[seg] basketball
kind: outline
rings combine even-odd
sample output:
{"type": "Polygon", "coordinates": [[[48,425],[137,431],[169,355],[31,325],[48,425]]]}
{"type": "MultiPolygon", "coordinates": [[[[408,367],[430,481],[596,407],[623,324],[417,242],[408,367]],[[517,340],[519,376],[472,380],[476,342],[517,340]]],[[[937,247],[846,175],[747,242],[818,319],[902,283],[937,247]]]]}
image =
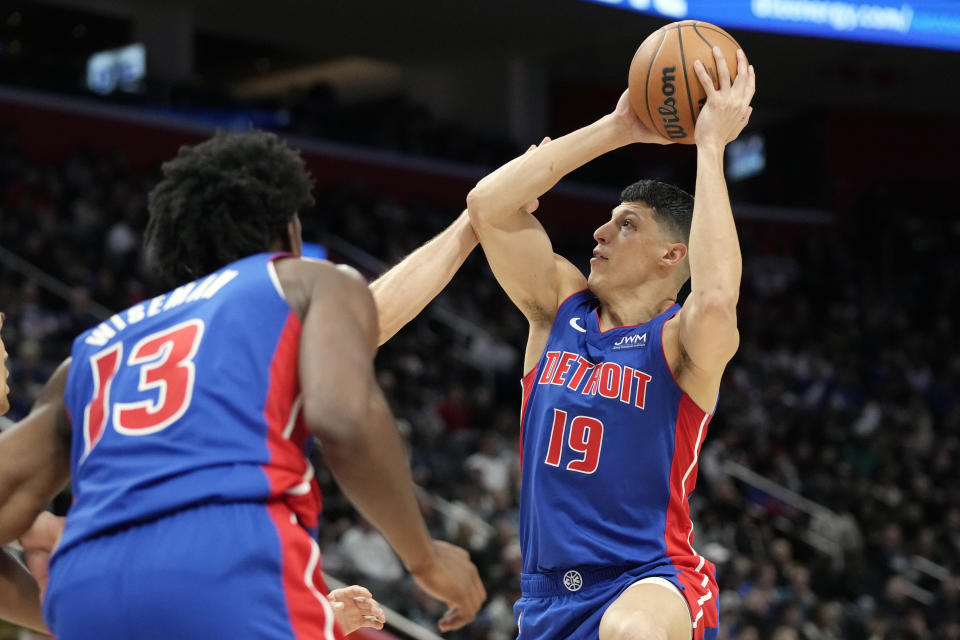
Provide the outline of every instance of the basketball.
{"type": "Polygon", "coordinates": [[[715,86],[719,89],[717,69],[711,47],[718,46],[724,55],[732,81],[737,75],[736,51],[741,47],[726,31],[709,23],[690,20],[665,25],[645,39],[638,49],[630,65],[628,82],[631,106],[644,125],[671,140],[683,144],[694,144],[694,128],[696,120],[706,101],[706,94],[694,70],[694,63],[698,58],[703,63],[715,86]]]}

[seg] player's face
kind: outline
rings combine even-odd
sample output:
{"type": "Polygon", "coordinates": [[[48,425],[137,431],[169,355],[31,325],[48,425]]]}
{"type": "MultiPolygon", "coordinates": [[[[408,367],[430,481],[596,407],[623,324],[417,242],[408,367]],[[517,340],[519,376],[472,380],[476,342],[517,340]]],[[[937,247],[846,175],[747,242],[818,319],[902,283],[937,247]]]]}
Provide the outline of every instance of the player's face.
{"type": "Polygon", "coordinates": [[[671,243],[662,235],[651,208],[643,203],[622,203],[612,211],[611,219],[594,232],[594,238],[597,242],[593,255],[588,283],[595,292],[599,289],[612,291],[622,287],[635,287],[644,282],[654,273],[671,243]]]}
{"type": "MultiPolygon", "coordinates": [[[[8,398],[9,390],[7,381],[9,374],[6,363],[7,359],[7,354],[2,337],[2,333],[0,333],[0,415],[5,414],[9,408],[9,402],[8,398]]],[[[0,313],[0,331],[2,331],[4,316],[0,313]]]]}

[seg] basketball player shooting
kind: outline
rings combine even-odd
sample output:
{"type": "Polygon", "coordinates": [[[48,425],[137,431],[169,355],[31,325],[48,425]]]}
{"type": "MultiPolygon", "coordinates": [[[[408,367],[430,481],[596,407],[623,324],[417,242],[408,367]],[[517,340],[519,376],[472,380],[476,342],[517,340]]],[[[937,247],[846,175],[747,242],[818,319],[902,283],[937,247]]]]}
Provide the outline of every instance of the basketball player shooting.
{"type": "MultiPolygon", "coordinates": [[[[24,534],[47,502],[72,478],[75,501],[50,568],[50,583],[44,603],[46,621],[58,638],[235,638],[343,638],[323,584],[315,537],[320,507],[319,491],[304,452],[311,434],[321,443],[325,460],[347,497],[383,534],[425,591],[449,605],[438,626],[443,631],[461,627],[472,619],[486,595],[466,551],[430,538],[417,506],[403,448],[371,366],[376,344],[384,338],[370,290],[357,273],[322,262],[300,260],[301,238],[298,211],[311,204],[310,181],[298,155],[269,133],[222,134],[182,152],[164,166],[165,178],[151,194],[147,240],[158,268],[177,288],[118,314],[76,338],[72,355],[52,376],[29,415],[0,437],[0,543],[24,534]]],[[[473,234],[463,217],[444,238],[455,263],[473,248],[473,234]]],[[[423,292],[438,291],[459,263],[448,269],[422,270],[423,292]]],[[[420,309],[409,301],[385,316],[395,330],[420,309]]],[[[422,251],[409,264],[433,257],[422,251]]]]}
{"type": "Polygon", "coordinates": [[[520,532],[523,559],[522,596],[515,607],[521,640],[688,640],[715,639],[718,632],[717,587],[713,565],[695,551],[687,498],[695,485],[698,453],[716,403],[722,372],[739,345],[736,311],[741,275],[740,250],[723,172],[723,149],[747,125],[756,77],[741,50],[737,52],[737,78],[732,84],[721,51],[715,48],[719,90],[698,60],[695,71],[708,96],[695,128],[697,163],[695,199],[675,186],[645,180],[626,187],[609,220],[596,229],[589,278],[554,252],[542,225],[521,206],[545,193],[566,174],[606,152],[636,142],[666,144],[670,141],[644,127],[629,106],[629,93],[624,93],[613,113],[512,161],[477,184],[468,197],[468,213],[497,280],[529,322],[523,379],[520,532]],[[675,299],[687,278],[692,290],[681,309],[675,299]]]}

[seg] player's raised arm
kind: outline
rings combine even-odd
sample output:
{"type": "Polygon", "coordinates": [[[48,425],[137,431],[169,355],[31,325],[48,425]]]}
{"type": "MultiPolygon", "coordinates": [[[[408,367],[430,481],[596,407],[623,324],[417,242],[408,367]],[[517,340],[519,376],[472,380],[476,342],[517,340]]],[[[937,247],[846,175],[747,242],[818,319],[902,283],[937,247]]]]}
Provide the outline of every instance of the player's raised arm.
{"type": "Polygon", "coordinates": [[[559,138],[542,144],[508,163],[481,180],[469,194],[467,200],[470,218],[494,274],[509,297],[530,321],[532,331],[527,350],[526,368],[539,356],[537,329],[549,329],[559,303],[571,293],[586,286],[584,277],[570,264],[554,255],[551,243],[542,226],[532,214],[534,208],[523,206],[543,195],[568,173],[605,153],[634,142],[670,143],[665,139],[644,127],[630,110],[628,92],[623,93],[614,111],[591,124],[559,138]]]}
{"type": "Polygon", "coordinates": [[[381,532],[426,592],[448,604],[449,610],[439,623],[442,631],[461,627],[473,619],[486,595],[466,551],[430,538],[419,510],[404,449],[385,398],[376,380],[372,362],[379,333],[375,305],[366,284],[358,274],[351,275],[328,264],[282,261],[277,268],[283,282],[286,262],[292,263],[294,269],[310,268],[312,285],[308,306],[303,316],[299,363],[304,419],[322,445],[323,455],[344,493],[358,509],[381,532]]]}
{"type": "Polygon", "coordinates": [[[0,545],[10,543],[26,531],[46,505],[65,485],[70,475],[70,424],[62,398],[70,363],[68,359],[59,366],[42,390],[30,413],[14,426],[0,435],[0,545]]]}
{"type": "Polygon", "coordinates": [[[752,109],[749,105],[755,90],[755,74],[742,52],[738,52],[738,76],[732,84],[721,51],[715,47],[714,54],[719,72],[720,90],[716,89],[700,61],[696,62],[696,72],[707,93],[707,102],[698,119],[695,130],[697,149],[697,171],[695,200],[689,240],[689,261],[691,276],[691,292],[679,316],[679,339],[682,350],[692,364],[694,375],[711,382],[705,399],[711,404],[715,398],[720,376],[726,364],[736,351],[739,340],[736,315],[742,268],[740,249],[723,171],[723,157],[725,146],[737,137],[747,123],[752,109]]]}
{"type": "Polygon", "coordinates": [[[422,311],[425,306],[434,299],[449,282],[477,244],[477,238],[465,210],[450,226],[406,257],[400,262],[370,284],[370,290],[373,295],[379,318],[379,335],[377,344],[382,345],[422,311]]]}

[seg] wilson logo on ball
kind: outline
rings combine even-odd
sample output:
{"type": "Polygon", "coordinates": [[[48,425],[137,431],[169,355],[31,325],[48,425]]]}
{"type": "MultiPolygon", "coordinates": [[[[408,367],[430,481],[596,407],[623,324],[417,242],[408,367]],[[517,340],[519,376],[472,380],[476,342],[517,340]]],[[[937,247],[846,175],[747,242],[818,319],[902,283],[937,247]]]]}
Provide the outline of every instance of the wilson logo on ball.
{"type": "Polygon", "coordinates": [[[676,123],[680,120],[675,97],[672,95],[675,93],[676,67],[671,66],[662,68],[662,86],[661,91],[665,97],[661,106],[658,107],[658,113],[660,114],[666,134],[672,139],[683,138],[687,135],[682,125],[676,123]]]}

